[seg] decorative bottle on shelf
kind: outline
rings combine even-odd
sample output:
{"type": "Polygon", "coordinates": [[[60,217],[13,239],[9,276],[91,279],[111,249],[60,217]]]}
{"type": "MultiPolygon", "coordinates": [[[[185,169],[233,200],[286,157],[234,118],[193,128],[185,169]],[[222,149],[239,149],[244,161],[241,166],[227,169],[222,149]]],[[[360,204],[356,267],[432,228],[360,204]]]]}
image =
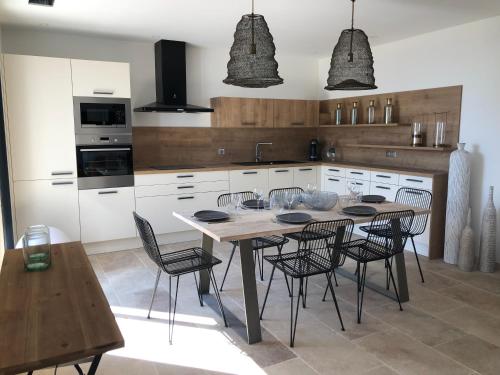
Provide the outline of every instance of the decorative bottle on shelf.
{"type": "Polygon", "coordinates": [[[351,112],[351,123],[352,125],[356,125],[358,122],[358,106],[357,108],[358,103],[357,102],[353,102],[353,106],[351,112]]]}
{"type": "Polygon", "coordinates": [[[387,124],[388,124],[392,123],[393,109],[392,103],[392,99],[391,98],[387,98],[387,103],[384,108],[384,123],[387,124]]]}
{"type": "Polygon", "coordinates": [[[493,199],[493,195],[494,187],[490,186],[488,201],[483,215],[481,232],[480,249],[480,260],[479,267],[481,272],[494,272],[496,265],[496,231],[497,225],[496,210],[493,199]]]}
{"type": "Polygon", "coordinates": [[[374,100],[370,100],[369,105],[367,110],[368,118],[368,124],[374,124],[375,120],[375,111],[374,100]]]}
{"type": "Polygon", "coordinates": [[[342,121],[342,104],[340,103],[338,103],[335,112],[335,125],[341,125],[342,121]]]}

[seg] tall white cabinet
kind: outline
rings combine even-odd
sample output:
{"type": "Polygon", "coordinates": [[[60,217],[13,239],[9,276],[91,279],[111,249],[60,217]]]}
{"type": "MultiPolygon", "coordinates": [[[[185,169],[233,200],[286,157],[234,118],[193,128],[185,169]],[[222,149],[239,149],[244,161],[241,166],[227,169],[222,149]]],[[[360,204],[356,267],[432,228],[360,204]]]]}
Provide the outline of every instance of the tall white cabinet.
{"type": "Polygon", "coordinates": [[[17,237],[21,236],[27,226],[41,223],[61,229],[73,240],[80,240],[78,212],[78,199],[73,112],[71,68],[69,59],[4,54],[3,59],[6,114],[14,200],[16,231],[17,237]]]}

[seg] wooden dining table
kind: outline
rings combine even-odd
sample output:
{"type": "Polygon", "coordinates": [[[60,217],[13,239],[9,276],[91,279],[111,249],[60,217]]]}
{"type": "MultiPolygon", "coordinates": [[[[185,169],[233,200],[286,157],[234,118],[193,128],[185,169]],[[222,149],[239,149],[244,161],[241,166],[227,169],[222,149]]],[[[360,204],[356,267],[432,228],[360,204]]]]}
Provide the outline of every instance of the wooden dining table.
{"type": "MultiPolygon", "coordinates": [[[[251,238],[273,235],[281,235],[301,231],[308,224],[286,224],[275,220],[275,214],[270,210],[241,210],[237,215],[233,215],[229,221],[214,223],[201,222],[193,216],[194,212],[173,212],[173,215],[202,233],[202,248],[212,255],[214,240],[218,242],[239,241],[241,271],[246,319],[247,341],[251,344],[262,341],[259,310],[252,243],[251,238]]],[[[329,211],[319,211],[303,209],[294,210],[294,212],[304,212],[310,214],[313,220],[318,221],[337,220],[349,218],[356,224],[370,223],[374,216],[353,216],[344,214],[338,205],[329,211]]],[[[395,256],[396,272],[399,296],[403,303],[409,300],[404,253],[395,256]]],[[[414,211],[415,215],[428,214],[430,210],[389,202],[377,204],[362,203],[376,208],[377,213],[406,210],[410,209],[414,211]]],[[[210,278],[207,272],[200,271],[200,289],[203,294],[209,293],[210,278]]],[[[397,219],[393,224],[393,230],[397,233],[400,229],[400,223],[397,219]]],[[[374,289],[387,295],[385,288],[374,285],[374,289]]],[[[394,238],[400,238],[396,234],[394,238]]],[[[367,287],[372,286],[367,283],[367,287]]]]}
{"type": "Polygon", "coordinates": [[[106,298],[83,247],[80,241],[51,245],[51,265],[47,270],[39,272],[28,272],[24,270],[22,250],[6,250],[0,272],[0,374],[13,374],[28,372],[57,365],[77,363],[88,358],[92,361],[88,374],[93,375],[96,371],[103,353],[124,346],[124,340],[106,298]]]}

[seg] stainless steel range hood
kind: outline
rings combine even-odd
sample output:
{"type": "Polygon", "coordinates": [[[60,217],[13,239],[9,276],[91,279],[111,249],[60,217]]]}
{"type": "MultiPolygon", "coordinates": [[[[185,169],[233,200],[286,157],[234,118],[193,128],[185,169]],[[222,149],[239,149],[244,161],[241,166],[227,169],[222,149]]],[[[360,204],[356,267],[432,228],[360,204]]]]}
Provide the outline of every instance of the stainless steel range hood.
{"type": "Polygon", "coordinates": [[[182,113],[213,112],[212,108],[198,106],[187,104],[186,71],[185,42],[165,40],[161,40],[155,43],[155,65],[156,87],[156,102],[151,103],[134,109],[134,112],[167,112],[182,113]]]}

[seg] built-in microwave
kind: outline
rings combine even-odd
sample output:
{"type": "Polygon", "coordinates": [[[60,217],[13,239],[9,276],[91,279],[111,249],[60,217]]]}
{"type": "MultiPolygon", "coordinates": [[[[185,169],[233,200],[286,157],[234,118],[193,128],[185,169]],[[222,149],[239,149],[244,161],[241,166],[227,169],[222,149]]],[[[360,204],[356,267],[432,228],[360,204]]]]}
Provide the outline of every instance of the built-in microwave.
{"type": "Polygon", "coordinates": [[[104,133],[108,134],[131,133],[131,106],[130,99],[124,98],[81,97],[74,97],[74,106],[75,134],[91,134],[104,133]]]}

